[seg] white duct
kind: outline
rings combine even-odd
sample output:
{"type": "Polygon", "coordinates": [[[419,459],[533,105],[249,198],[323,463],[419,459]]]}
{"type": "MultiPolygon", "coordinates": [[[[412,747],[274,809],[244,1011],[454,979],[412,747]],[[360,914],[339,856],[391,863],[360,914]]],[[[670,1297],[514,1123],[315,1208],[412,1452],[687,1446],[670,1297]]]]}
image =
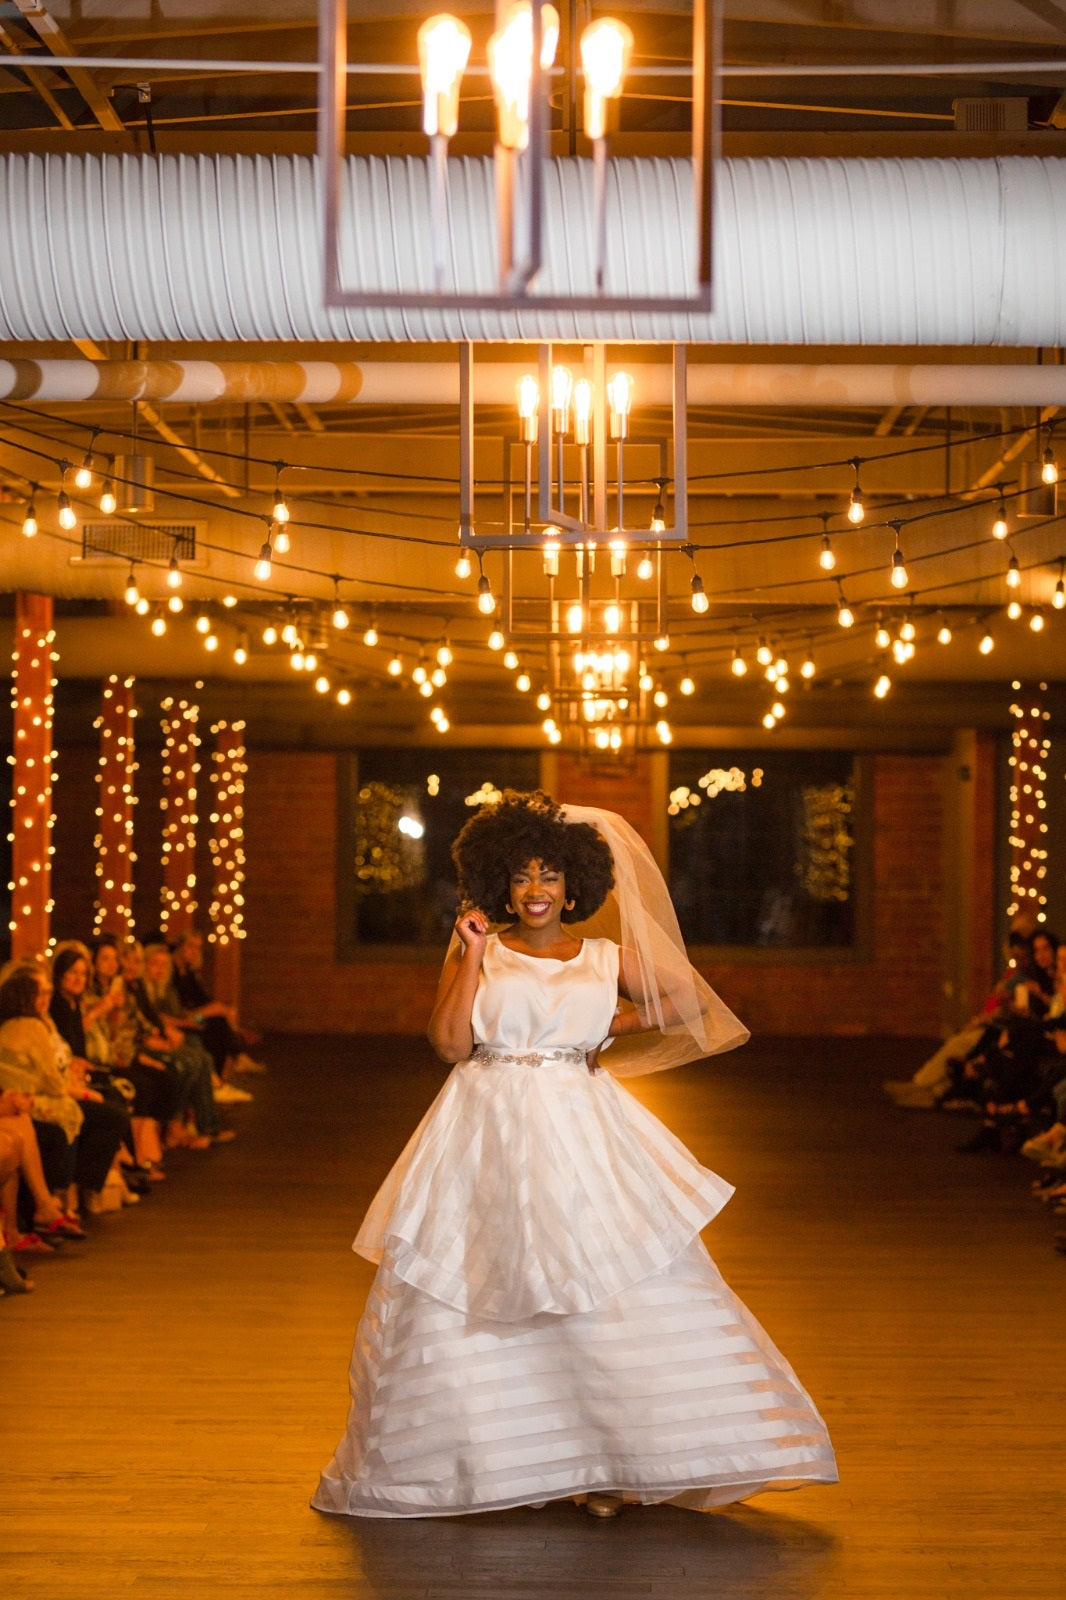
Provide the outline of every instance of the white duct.
{"type": "MultiPolygon", "coordinates": [[[[111,361],[0,359],[0,400],[57,402],[142,401],[193,404],[276,401],[320,405],[459,406],[458,364],[453,360],[430,361],[308,362],[111,361]]],[[[766,362],[688,364],[687,391],[691,405],[809,407],[1066,407],[1066,364],[781,363],[766,362]]],[[[531,368],[532,354],[509,362],[478,360],[475,365],[475,399],[481,404],[512,405],[519,376],[531,368]]],[[[641,405],[669,405],[672,397],[672,368],[662,361],[636,364],[641,405]]]]}
{"type": "MultiPolygon", "coordinates": [[[[714,314],[710,315],[433,312],[323,309],[313,159],[299,156],[60,156],[7,154],[0,161],[0,339],[350,341],[587,339],[734,343],[1055,346],[1066,344],[1066,273],[1060,258],[1066,231],[1066,160],[1019,157],[990,160],[733,160],[720,163],[716,182],[714,314]]],[[[428,163],[416,158],[352,157],[347,160],[342,268],[346,283],[388,288],[430,280],[428,163]]],[[[608,259],[612,291],[687,293],[692,230],[690,164],[675,159],[623,159],[611,164],[608,259]]],[[[590,293],[590,163],[559,158],[547,170],[547,289],[590,293]]],[[[486,157],[450,162],[452,254],[459,276],[493,290],[495,240],[492,161],[486,157]]]]}

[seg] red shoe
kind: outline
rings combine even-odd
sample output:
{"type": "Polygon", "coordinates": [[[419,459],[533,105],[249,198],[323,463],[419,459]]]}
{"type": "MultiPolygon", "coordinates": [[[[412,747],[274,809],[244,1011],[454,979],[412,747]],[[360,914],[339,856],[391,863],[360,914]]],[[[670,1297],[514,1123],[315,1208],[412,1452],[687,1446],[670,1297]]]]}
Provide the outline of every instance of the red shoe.
{"type": "Polygon", "coordinates": [[[35,1232],[30,1232],[22,1236],[16,1243],[12,1244],[10,1248],[15,1255],[46,1255],[56,1253],[55,1245],[44,1240],[35,1232]]]}
{"type": "Polygon", "coordinates": [[[50,1223],[35,1222],[35,1230],[38,1235],[46,1240],[61,1240],[84,1241],[87,1237],[78,1220],[62,1213],[57,1219],[50,1223]]]}

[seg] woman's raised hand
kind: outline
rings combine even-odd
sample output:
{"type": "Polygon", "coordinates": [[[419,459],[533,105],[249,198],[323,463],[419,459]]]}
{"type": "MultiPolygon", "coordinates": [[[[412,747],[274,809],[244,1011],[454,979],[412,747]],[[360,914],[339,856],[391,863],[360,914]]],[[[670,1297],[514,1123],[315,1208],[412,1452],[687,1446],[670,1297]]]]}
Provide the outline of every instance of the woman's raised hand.
{"type": "Polygon", "coordinates": [[[455,931],[463,946],[475,954],[483,954],[490,922],[484,912],[476,908],[467,908],[460,915],[455,925],[455,931]]]}

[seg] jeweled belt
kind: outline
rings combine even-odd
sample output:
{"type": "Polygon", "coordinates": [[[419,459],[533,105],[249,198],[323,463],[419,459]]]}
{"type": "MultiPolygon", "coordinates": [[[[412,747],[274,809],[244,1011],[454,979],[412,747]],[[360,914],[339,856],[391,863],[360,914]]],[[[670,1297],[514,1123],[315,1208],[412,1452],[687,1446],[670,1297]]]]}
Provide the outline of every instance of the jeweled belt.
{"type": "Polygon", "coordinates": [[[474,1049],[470,1059],[485,1064],[504,1064],[536,1067],[546,1062],[561,1062],[585,1065],[587,1052],[579,1047],[564,1047],[540,1051],[510,1052],[495,1049],[483,1044],[477,1044],[474,1049]]]}

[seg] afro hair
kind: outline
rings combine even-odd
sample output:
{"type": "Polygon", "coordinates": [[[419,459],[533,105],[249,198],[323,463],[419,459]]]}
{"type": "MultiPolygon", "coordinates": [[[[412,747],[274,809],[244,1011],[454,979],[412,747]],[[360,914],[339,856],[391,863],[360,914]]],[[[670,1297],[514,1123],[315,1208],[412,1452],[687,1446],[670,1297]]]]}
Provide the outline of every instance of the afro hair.
{"type": "Polygon", "coordinates": [[[482,910],[493,922],[514,921],[507,908],[511,875],[535,859],[565,875],[567,897],[574,904],[561,915],[564,922],[580,922],[592,916],[602,905],[614,884],[613,861],[608,844],[591,824],[564,822],[561,807],[542,791],[521,792],[505,790],[499,802],[481,809],[462,829],[451,849],[458,874],[461,900],[482,910]]]}

